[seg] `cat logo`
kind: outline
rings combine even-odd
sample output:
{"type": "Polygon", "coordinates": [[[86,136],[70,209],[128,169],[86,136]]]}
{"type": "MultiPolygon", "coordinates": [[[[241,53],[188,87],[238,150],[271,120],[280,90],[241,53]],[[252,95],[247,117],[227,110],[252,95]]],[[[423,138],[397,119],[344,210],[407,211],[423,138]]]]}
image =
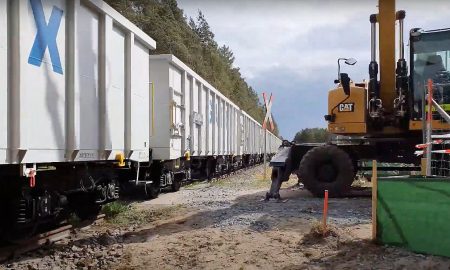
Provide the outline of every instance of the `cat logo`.
{"type": "Polygon", "coordinates": [[[338,110],[340,112],[354,112],[354,103],[341,103],[340,105],[339,103],[338,110]]]}

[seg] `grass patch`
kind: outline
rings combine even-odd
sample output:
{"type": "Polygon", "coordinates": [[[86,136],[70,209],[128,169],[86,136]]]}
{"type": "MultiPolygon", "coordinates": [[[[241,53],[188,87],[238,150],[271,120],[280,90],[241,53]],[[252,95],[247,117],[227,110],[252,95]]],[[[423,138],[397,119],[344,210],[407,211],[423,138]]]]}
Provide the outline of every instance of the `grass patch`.
{"type": "Polygon", "coordinates": [[[209,185],[208,181],[204,180],[196,180],[198,181],[194,181],[184,186],[184,189],[193,190],[200,189],[204,188],[204,187],[209,185]]]}
{"type": "MultiPolygon", "coordinates": [[[[255,179],[260,181],[264,181],[264,167],[261,172],[260,172],[255,175],[255,179]]],[[[272,167],[267,166],[266,171],[266,181],[271,179],[272,169],[272,167]]]]}
{"type": "Polygon", "coordinates": [[[252,183],[251,188],[262,189],[269,189],[271,184],[270,176],[268,176],[268,179],[264,180],[263,178],[259,179],[257,179],[253,182],[252,183]]]}
{"type": "Polygon", "coordinates": [[[129,204],[122,201],[114,201],[112,202],[107,204],[103,206],[102,211],[102,212],[108,220],[109,219],[113,218],[124,212],[125,212],[130,209],[130,205],[129,204]]]}
{"type": "Polygon", "coordinates": [[[171,217],[174,213],[183,207],[180,205],[170,206],[157,209],[139,209],[135,206],[129,205],[125,210],[118,213],[114,216],[106,219],[109,224],[120,227],[127,226],[142,226],[160,219],[171,217]]]}
{"type": "Polygon", "coordinates": [[[74,227],[78,227],[80,225],[81,221],[79,217],[74,213],[72,213],[68,218],[68,223],[74,227]]]}
{"type": "Polygon", "coordinates": [[[228,187],[234,187],[238,186],[239,183],[237,183],[234,181],[229,181],[231,180],[226,178],[224,179],[214,179],[210,181],[210,185],[216,187],[223,187],[221,188],[228,187]]]}

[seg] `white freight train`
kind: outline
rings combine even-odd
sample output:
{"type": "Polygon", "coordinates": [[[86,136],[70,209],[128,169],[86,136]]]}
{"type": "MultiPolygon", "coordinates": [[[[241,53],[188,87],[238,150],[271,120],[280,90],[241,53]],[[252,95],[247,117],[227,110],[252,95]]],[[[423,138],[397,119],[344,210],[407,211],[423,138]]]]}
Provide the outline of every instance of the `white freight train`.
{"type": "MultiPolygon", "coordinates": [[[[151,110],[157,112],[156,122],[150,136],[150,145],[153,151],[152,156],[154,160],[164,160],[167,175],[163,177],[165,182],[171,183],[179,180],[172,180],[174,175],[183,174],[182,178],[190,178],[191,173],[198,175],[202,174],[209,178],[216,174],[220,175],[234,170],[261,162],[264,154],[264,132],[261,125],[173,55],[151,55],[150,60],[150,79],[154,84],[154,96],[156,101],[151,110]]],[[[281,142],[275,135],[267,130],[267,153],[274,154],[281,142]]]]}
{"type": "MultiPolygon", "coordinates": [[[[99,213],[100,205],[118,197],[118,187],[140,186],[150,198],[156,196],[162,187],[169,186],[174,190],[178,189],[182,180],[191,178],[191,170],[210,176],[242,166],[248,166],[261,160],[263,149],[263,132],[259,124],[181,62],[173,56],[148,56],[157,45],[154,40],[101,0],[6,0],[0,3],[0,232],[20,231],[65,214],[69,208],[83,218],[99,213]]],[[[274,153],[281,142],[275,135],[267,133],[267,153],[274,153]]]]}

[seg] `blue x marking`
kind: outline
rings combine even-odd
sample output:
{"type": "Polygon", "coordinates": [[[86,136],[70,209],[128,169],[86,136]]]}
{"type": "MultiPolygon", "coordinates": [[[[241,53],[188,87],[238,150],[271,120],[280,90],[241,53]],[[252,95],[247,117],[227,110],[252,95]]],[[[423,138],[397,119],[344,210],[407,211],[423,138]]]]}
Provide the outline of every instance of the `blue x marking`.
{"type": "Polygon", "coordinates": [[[35,40],[28,59],[29,64],[40,67],[46,50],[48,48],[54,73],[55,72],[63,75],[63,70],[56,40],[64,11],[54,6],[49,20],[47,24],[41,0],[30,0],[31,5],[37,28],[37,32],[35,40]]]}

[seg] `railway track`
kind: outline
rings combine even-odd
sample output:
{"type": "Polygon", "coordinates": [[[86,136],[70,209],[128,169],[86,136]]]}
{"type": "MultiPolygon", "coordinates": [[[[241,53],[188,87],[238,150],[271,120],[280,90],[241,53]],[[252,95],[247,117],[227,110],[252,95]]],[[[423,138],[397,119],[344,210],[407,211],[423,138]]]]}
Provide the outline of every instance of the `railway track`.
{"type": "Polygon", "coordinates": [[[48,246],[58,242],[68,237],[73,229],[78,229],[82,230],[87,229],[93,224],[97,224],[104,220],[105,216],[104,214],[99,214],[95,219],[89,220],[84,221],[74,227],[66,222],[62,223],[61,226],[55,229],[45,232],[39,234],[27,239],[15,242],[14,244],[9,244],[4,246],[0,246],[0,263],[13,259],[18,256],[36,250],[45,246],[48,246]]]}
{"type": "MultiPolygon", "coordinates": [[[[49,246],[68,237],[73,229],[86,230],[92,225],[100,223],[105,218],[105,214],[100,214],[95,219],[83,221],[76,226],[70,225],[68,221],[63,221],[59,227],[48,231],[40,233],[28,239],[17,241],[12,244],[0,245],[0,263],[13,259],[18,256],[38,249],[47,246],[49,246]]],[[[215,175],[214,179],[220,179],[237,174],[261,164],[257,164],[248,167],[244,167],[228,173],[215,175]]],[[[197,179],[191,182],[193,182],[205,179],[197,179]]],[[[190,184],[188,183],[183,183],[183,185],[190,184]]]]}

